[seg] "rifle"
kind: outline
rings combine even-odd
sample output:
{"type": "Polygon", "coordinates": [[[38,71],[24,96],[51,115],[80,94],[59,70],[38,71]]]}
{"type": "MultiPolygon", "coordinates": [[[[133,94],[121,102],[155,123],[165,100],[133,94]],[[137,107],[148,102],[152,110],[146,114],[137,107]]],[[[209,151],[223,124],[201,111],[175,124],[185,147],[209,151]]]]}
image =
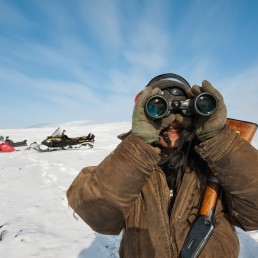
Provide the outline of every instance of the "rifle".
{"type": "MultiPolygon", "coordinates": [[[[184,243],[181,253],[180,258],[196,258],[200,253],[205,245],[212,234],[216,226],[214,218],[214,214],[217,201],[218,197],[220,193],[220,187],[218,178],[214,176],[208,176],[206,186],[200,208],[198,212],[198,216],[191,229],[184,243]]],[[[258,125],[251,122],[228,118],[226,124],[238,133],[239,133],[242,138],[250,143],[257,129],[258,125]]]]}

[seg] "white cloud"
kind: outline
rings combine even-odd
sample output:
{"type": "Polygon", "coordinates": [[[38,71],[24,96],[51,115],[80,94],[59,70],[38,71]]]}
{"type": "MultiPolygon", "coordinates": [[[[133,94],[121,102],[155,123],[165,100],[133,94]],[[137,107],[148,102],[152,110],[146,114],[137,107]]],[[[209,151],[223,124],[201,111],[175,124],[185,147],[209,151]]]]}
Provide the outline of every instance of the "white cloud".
{"type": "Polygon", "coordinates": [[[122,42],[121,33],[121,23],[119,11],[118,7],[115,1],[89,1],[87,2],[83,1],[79,1],[80,4],[78,5],[80,14],[83,21],[84,21],[84,25],[86,29],[88,28],[92,34],[96,36],[98,42],[103,48],[115,50],[116,48],[121,46],[122,42]]]}
{"type": "Polygon", "coordinates": [[[244,71],[238,74],[234,75],[231,74],[232,77],[223,79],[225,78],[220,79],[219,84],[224,97],[225,101],[228,105],[228,109],[229,115],[237,119],[248,120],[252,122],[258,123],[257,102],[258,104],[258,66],[252,66],[254,67],[249,67],[244,71]]]}

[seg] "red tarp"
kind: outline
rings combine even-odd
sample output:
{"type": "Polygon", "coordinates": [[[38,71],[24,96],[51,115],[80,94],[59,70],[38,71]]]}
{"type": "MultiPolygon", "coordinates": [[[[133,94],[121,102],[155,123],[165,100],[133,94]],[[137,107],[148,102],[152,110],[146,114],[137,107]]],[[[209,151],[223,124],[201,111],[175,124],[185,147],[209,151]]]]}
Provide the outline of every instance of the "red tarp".
{"type": "Polygon", "coordinates": [[[5,143],[0,143],[0,151],[5,152],[11,152],[15,151],[14,147],[12,146],[8,143],[4,142],[5,143]]]}

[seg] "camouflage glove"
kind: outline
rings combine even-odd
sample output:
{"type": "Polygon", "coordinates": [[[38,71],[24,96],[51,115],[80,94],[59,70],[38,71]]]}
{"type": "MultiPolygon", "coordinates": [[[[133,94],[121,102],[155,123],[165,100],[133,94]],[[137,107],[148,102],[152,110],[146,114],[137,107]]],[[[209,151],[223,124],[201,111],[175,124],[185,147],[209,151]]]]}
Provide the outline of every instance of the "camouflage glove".
{"type": "Polygon", "coordinates": [[[226,123],[227,116],[227,112],[222,95],[219,92],[219,91],[214,88],[208,81],[204,80],[202,83],[202,87],[195,85],[188,91],[188,94],[193,97],[199,95],[200,93],[207,92],[214,94],[216,96],[218,105],[217,109],[212,115],[208,117],[204,116],[196,116],[195,119],[195,132],[197,137],[200,141],[204,141],[209,139],[212,138],[220,133],[224,127],[226,123]]]}
{"type": "Polygon", "coordinates": [[[172,114],[167,117],[162,119],[154,120],[147,116],[145,113],[144,107],[147,100],[150,96],[156,95],[160,93],[160,89],[158,88],[146,87],[145,89],[137,100],[134,108],[132,120],[132,134],[136,135],[137,136],[147,143],[156,145],[159,144],[160,139],[159,137],[161,130],[162,130],[170,125],[169,124],[175,120],[175,116],[176,115],[172,114]]]}

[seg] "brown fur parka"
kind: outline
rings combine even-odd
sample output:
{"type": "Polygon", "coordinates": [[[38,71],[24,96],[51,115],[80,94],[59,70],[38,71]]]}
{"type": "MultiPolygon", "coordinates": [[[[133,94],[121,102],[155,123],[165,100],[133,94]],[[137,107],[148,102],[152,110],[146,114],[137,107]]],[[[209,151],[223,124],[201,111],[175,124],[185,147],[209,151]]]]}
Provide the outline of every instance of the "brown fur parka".
{"type": "MultiPolygon", "coordinates": [[[[187,167],[181,180],[171,213],[167,214],[170,194],[165,175],[158,164],[160,157],[155,149],[130,133],[117,147],[113,152],[109,155],[96,167],[85,167],[75,179],[67,192],[69,204],[82,219],[97,232],[104,234],[122,234],[122,238],[119,252],[121,258],[174,258],[179,257],[183,244],[196,217],[206,180],[205,172],[199,162],[194,162],[194,166],[187,167]]],[[[206,163],[211,171],[218,177],[223,190],[217,203],[215,214],[216,227],[211,237],[198,257],[218,257],[237,258],[239,254],[239,242],[234,225],[246,231],[258,229],[258,151],[230,128],[227,125],[219,135],[196,146],[194,150],[202,161],[206,163]]]]}

